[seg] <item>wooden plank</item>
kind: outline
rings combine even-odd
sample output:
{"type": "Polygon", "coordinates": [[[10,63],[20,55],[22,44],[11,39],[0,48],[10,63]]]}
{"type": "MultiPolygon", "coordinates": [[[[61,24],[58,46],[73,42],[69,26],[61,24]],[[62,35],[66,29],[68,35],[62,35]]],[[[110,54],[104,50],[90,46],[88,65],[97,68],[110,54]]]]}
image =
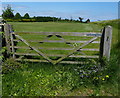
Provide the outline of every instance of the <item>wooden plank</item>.
{"type": "Polygon", "coordinates": [[[66,64],[88,64],[90,62],[84,62],[80,61],[82,62],[78,61],[62,61],[59,63],[66,64]]]}
{"type": "Polygon", "coordinates": [[[99,51],[99,49],[89,49],[85,48],[87,49],[79,49],[82,51],[99,51]]]}
{"type": "Polygon", "coordinates": [[[111,42],[112,38],[112,27],[110,26],[106,26],[103,31],[101,39],[100,48],[100,58],[104,57],[107,58],[108,62],[110,58],[110,56],[111,42]]]}
{"type": "Polygon", "coordinates": [[[9,24],[5,24],[4,26],[5,38],[7,50],[7,54],[9,55],[11,51],[10,48],[10,28],[9,24]]]}
{"type": "MultiPolygon", "coordinates": [[[[47,60],[43,60],[31,59],[14,59],[17,61],[21,61],[24,60],[22,61],[35,62],[43,62],[47,63],[48,61],[47,60]]],[[[73,61],[62,61],[59,63],[65,64],[63,63],[68,64],[86,64],[90,62],[85,62],[73,61]]]]}
{"type": "Polygon", "coordinates": [[[107,26],[105,29],[104,43],[104,45],[103,56],[107,58],[108,62],[110,58],[110,56],[111,45],[112,35],[112,27],[111,26],[107,26]]]}
{"type": "Polygon", "coordinates": [[[20,34],[21,33],[28,34],[26,33],[30,34],[34,34],[47,35],[56,35],[69,36],[92,36],[93,37],[94,36],[101,37],[102,34],[99,32],[15,32],[15,34],[20,34]]]}
{"type": "Polygon", "coordinates": [[[37,52],[38,54],[42,56],[47,60],[52,63],[53,61],[40,51],[35,48],[35,47],[30,46],[30,44],[20,36],[18,35],[14,35],[17,37],[22,41],[29,47],[33,50],[37,52]]]}
{"type": "MultiPolygon", "coordinates": [[[[95,56],[85,55],[71,55],[68,57],[73,58],[99,58],[99,56],[95,56]]],[[[33,53],[15,53],[15,55],[20,55],[33,56],[39,56],[39,54],[35,53],[37,54],[33,53]]],[[[56,54],[50,54],[46,56],[53,57],[62,57],[66,55],[56,54]]]]}
{"type": "Polygon", "coordinates": [[[3,22],[2,24],[1,22],[0,25],[4,26],[3,22]]]}
{"type": "Polygon", "coordinates": [[[73,51],[74,52],[71,52],[67,55],[63,57],[62,57],[53,63],[56,64],[58,63],[67,57],[71,55],[77,51],[78,50],[79,50],[90,43],[97,39],[99,37],[94,37],[96,38],[93,38],[87,42],[80,46],[75,48],[73,51]]]}
{"type": "Polygon", "coordinates": [[[14,47],[13,36],[11,32],[10,36],[11,34],[11,40],[12,50],[13,60],[15,57],[15,52],[14,47]]]}
{"type": "Polygon", "coordinates": [[[80,58],[99,58],[99,56],[95,56],[83,55],[72,55],[68,57],[80,58]]]}
{"type": "Polygon", "coordinates": [[[12,25],[8,25],[10,26],[10,35],[12,48],[13,59],[15,59],[15,51],[13,39],[14,39],[13,36],[12,31],[13,33],[13,30],[12,25]]]}
{"type": "MultiPolygon", "coordinates": [[[[53,48],[40,47],[35,47],[35,48],[47,50],[74,50],[74,48],[59,48],[53,47],[55,48],[51,47],[53,48]]],[[[99,51],[99,49],[91,49],[88,48],[84,49],[79,49],[82,51],[99,51]]],[[[24,46],[20,47],[21,46],[16,46],[13,48],[20,49],[32,49],[29,47],[22,47],[24,46]]],[[[12,46],[9,47],[12,48],[12,46]]]]}
{"type": "MultiPolygon", "coordinates": [[[[26,40],[29,42],[43,42],[56,43],[66,43],[62,40],[46,40],[42,41],[36,40],[26,40]]],[[[74,41],[70,40],[72,41],[67,41],[65,42],[76,43],[86,43],[88,41],[76,41],[72,40],[74,41]]],[[[94,41],[91,43],[100,43],[100,41],[94,41]]],[[[18,40],[14,39],[15,42],[20,42],[22,41],[18,40]]]]}
{"type": "MultiPolygon", "coordinates": [[[[39,56],[39,54],[35,53],[15,53],[15,55],[21,55],[34,56],[39,56]]],[[[50,57],[54,56],[58,57],[65,56],[60,54],[59,55],[57,54],[54,55],[54,54],[49,55],[45,54],[48,56],[52,56],[50,57]]]]}
{"type": "MultiPolygon", "coordinates": [[[[18,46],[14,46],[15,49],[30,49],[32,48],[25,46],[27,47],[21,46],[23,47],[18,46]]],[[[12,46],[9,47],[12,48],[12,46]]]]}

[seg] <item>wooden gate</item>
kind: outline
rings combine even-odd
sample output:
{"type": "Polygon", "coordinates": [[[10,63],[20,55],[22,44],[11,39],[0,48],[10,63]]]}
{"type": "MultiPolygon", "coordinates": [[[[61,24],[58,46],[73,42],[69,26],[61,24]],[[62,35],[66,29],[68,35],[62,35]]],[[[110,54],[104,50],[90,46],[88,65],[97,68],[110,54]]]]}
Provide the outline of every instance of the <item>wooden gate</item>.
{"type": "Polygon", "coordinates": [[[110,48],[112,36],[112,28],[111,26],[107,26],[102,30],[102,34],[101,32],[15,32],[12,30],[12,26],[8,24],[5,24],[4,27],[5,35],[7,46],[8,53],[11,53],[13,58],[18,61],[25,60],[23,61],[42,62],[49,62],[53,64],[62,63],[68,63],[77,64],[82,63],[76,58],[102,58],[103,56],[107,58],[109,61],[110,55],[110,48]],[[90,54],[93,53],[92,55],[90,54]]]}

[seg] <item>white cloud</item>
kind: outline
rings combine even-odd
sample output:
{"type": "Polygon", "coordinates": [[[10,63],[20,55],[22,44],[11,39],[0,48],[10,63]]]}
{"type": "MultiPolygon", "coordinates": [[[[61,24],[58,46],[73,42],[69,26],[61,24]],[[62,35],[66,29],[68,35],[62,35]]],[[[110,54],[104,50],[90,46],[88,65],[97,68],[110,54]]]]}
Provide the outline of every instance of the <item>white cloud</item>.
{"type": "Polygon", "coordinates": [[[3,2],[119,2],[119,0],[0,0],[3,2]]]}
{"type": "Polygon", "coordinates": [[[87,18],[88,20],[88,18],[92,20],[92,21],[103,20],[117,19],[117,15],[112,13],[101,15],[92,14],[91,12],[82,10],[81,11],[71,12],[65,13],[67,12],[60,12],[49,10],[47,11],[39,11],[41,12],[35,11],[30,13],[31,16],[35,16],[33,15],[40,16],[38,15],[43,16],[53,16],[57,17],[66,18],[70,19],[70,18],[74,19],[78,19],[78,17],[83,17],[85,21],[87,18]]]}

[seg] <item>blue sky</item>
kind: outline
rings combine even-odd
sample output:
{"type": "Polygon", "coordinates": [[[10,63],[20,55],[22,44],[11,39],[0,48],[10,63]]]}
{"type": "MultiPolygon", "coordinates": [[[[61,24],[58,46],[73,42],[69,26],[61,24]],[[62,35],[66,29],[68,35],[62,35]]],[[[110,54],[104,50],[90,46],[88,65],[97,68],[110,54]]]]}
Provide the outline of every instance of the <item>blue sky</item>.
{"type": "Polygon", "coordinates": [[[69,18],[78,19],[78,17],[83,17],[84,19],[85,20],[89,18],[93,21],[101,20],[105,20],[116,19],[118,18],[118,3],[116,2],[2,2],[2,8],[6,6],[8,4],[10,4],[14,10],[14,13],[18,12],[22,14],[20,15],[24,15],[26,12],[30,14],[30,16],[52,16],[64,18],[69,18]]]}
{"type": "Polygon", "coordinates": [[[3,2],[118,2],[120,0],[0,0],[3,2]]]}

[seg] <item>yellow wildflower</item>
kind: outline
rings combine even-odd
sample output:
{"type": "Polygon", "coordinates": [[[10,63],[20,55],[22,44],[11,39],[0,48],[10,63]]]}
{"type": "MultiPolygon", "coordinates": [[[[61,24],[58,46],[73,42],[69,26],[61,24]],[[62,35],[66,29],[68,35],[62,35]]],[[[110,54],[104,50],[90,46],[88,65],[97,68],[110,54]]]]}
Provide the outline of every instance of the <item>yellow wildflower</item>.
{"type": "Polygon", "coordinates": [[[95,78],[98,79],[98,77],[95,78]]]}
{"type": "Polygon", "coordinates": [[[103,81],[106,79],[102,78],[103,81]]]}
{"type": "Polygon", "coordinates": [[[97,77],[92,78],[98,80],[98,77],[97,77]]]}
{"type": "Polygon", "coordinates": [[[15,92],[14,96],[18,95],[16,94],[15,92]]]}
{"type": "Polygon", "coordinates": [[[107,78],[109,78],[109,75],[106,75],[107,78]]]}

